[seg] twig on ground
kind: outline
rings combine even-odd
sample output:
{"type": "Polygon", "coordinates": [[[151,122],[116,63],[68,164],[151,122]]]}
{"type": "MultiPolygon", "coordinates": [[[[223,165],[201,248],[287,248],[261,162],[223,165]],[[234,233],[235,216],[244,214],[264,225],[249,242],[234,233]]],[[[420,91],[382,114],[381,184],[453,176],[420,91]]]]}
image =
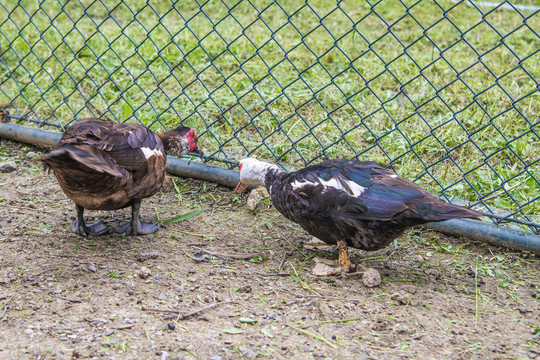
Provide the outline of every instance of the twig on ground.
{"type": "Polygon", "coordinates": [[[176,321],[181,320],[183,320],[209,309],[222,305],[229,303],[233,303],[235,301],[230,300],[218,303],[212,304],[203,308],[186,313],[182,314],[179,314],[176,321]]]}
{"type": "Polygon", "coordinates": [[[330,346],[335,349],[337,349],[337,346],[328,340],[318,335],[311,333],[307,331],[294,326],[289,324],[286,325],[299,332],[317,339],[324,342],[330,346]]]}
{"type": "Polygon", "coordinates": [[[178,314],[176,321],[181,320],[183,320],[202,312],[215,307],[226,304],[230,303],[234,303],[236,301],[228,300],[230,301],[226,301],[218,303],[212,304],[208,306],[192,311],[191,312],[183,313],[178,310],[161,309],[151,308],[142,307],[143,312],[144,311],[165,312],[178,314]]]}
{"type": "Polygon", "coordinates": [[[285,252],[285,253],[282,260],[281,260],[280,264],[278,268],[278,270],[281,270],[283,267],[287,257],[289,255],[288,252],[285,252]]]}
{"type": "Polygon", "coordinates": [[[176,314],[180,313],[180,311],[178,310],[176,310],[162,309],[150,308],[142,307],[143,312],[144,311],[161,312],[175,313],[176,314]]]}
{"type": "Polygon", "coordinates": [[[6,301],[5,301],[0,310],[3,310],[2,314],[0,315],[0,319],[1,321],[4,317],[6,313],[7,309],[7,304],[13,299],[14,295],[10,295],[12,296],[6,301]]]}
{"type": "Polygon", "coordinates": [[[290,293],[294,295],[299,298],[315,298],[328,301],[337,300],[343,302],[363,302],[361,303],[368,301],[369,299],[378,297],[379,296],[374,296],[363,299],[355,298],[338,297],[319,295],[315,295],[311,294],[305,295],[288,291],[290,293]]]}
{"type": "Polygon", "coordinates": [[[241,273],[244,275],[252,275],[269,276],[290,276],[290,273],[264,273],[256,272],[252,272],[250,273],[241,273]]]}
{"type": "Polygon", "coordinates": [[[208,238],[212,237],[216,237],[215,235],[209,234],[204,234],[194,233],[182,230],[176,230],[176,231],[181,233],[185,235],[189,235],[199,237],[208,237],[208,238]]]}
{"type": "Polygon", "coordinates": [[[238,254],[232,254],[222,253],[212,252],[205,249],[201,250],[210,255],[223,258],[235,259],[244,260],[248,260],[255,257],[263,256],[264,254],[260,253],[256,253],[238,254]]]}
{"type": "Polygon", "coordinates": [[[335,323],[345,323],[355,321],[363,320],[363,318],[352,318],[348,319],[344,319],[332,320],[319,321],[320,324],[335,323]]]}
{"type": "Polygon", "coordinates": [[[126,324],[128,325],[123,325],[116,327],[115,328],[115,329],[120,330],[125,330],[133,328],[136,325],[134,324],[126,324]]]}
{"type": "Polygon", "coordinates": [[[83,300],[77,299],[72,298],[60,297],[60,299],[70,302],[75,303],[81,303],[82,301],[83,300]]]}

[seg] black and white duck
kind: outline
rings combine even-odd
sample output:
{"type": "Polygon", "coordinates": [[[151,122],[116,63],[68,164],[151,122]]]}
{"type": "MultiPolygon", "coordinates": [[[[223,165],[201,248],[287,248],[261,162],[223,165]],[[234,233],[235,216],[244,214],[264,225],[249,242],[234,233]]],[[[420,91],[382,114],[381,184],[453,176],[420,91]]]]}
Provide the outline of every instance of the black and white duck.
{"type": "Polygon", "coordinates": [[[348,247],[371,251],[385,247],[402,233],[407,228],[429,222],[435,222],[458,218],[478,218],[482,213],[442,200],[410,181],[404,179],[374,162],[339,159],[330,160],[289,173],[283,171],[276,165],[267,163],[251,158],[240,160],[239,181],[234,192],[241,192],[250,184],[263,183],[269,193],[272,203],[279,212],[287,218],[297,223],[310,234],[328,244],[337,245],[339,252],[339,262],[342,272],[349,272],[356,267],[348,257],[348,247]]]}

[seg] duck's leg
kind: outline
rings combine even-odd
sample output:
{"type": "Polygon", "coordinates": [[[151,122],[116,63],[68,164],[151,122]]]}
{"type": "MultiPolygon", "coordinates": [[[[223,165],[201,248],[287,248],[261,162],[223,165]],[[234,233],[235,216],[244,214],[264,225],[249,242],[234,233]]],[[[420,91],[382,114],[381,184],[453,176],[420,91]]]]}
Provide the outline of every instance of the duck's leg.
{"type": "Polygon", "coordinates": [[[116,231],[124,236],[128,235],[147,234],[154,233],[159,229],[160,225],[159,223],[157,224],[142,222],[140,221],[139,216],[141,201],[137,200],[132,203],[132,216],[131,221],[121,225],[119,224],[116,225],[116,231]]]}
{"type": "Polygon", "coordinates": [[[339,257],[338,260],[341,267],[341,271],[344,273],[348,273],[355,270],[357,266],[353,264],[350,260],[348,253],[348,249],[347,244],[345,240],[338,240],[337,243],[339,253],[339,257]]]}
{"type": "Polygon", "coordinates": [[[104,225],[102,220],[92,224],[86,224],[84,221],[84,208],[76,203],[77,218],[74,222],[72,226],[72,231],[81,236],[86,236],[90,235],[97,236],[104,234],[109,230],[108,226],[104,225]]]}

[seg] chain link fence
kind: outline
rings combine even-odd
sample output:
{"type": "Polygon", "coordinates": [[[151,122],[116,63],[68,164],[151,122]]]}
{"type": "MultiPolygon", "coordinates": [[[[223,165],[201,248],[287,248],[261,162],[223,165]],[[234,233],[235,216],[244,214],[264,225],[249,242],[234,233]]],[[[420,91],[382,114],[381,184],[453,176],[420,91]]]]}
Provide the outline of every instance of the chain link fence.
{"type": "Polygon", "coordinates": [[[447,199],[459,198],[501,221],[539,233],[540,195],[539,136],[540,92],[540,13],[533,1],[491,3],[467,1],[386,0],[382,1],[211,1],[49,0],[39,1],[2,1],[0,8],[0,106],[8,111],[10,120],[63,129],[79,118],[94,116],[121,122],[138,121],[158,131],[182,124],[195,128],[210,159],[232,163],[250,154],[277,162],[290,169],[330,158],[342,157],[375,160],[447,199]]]}

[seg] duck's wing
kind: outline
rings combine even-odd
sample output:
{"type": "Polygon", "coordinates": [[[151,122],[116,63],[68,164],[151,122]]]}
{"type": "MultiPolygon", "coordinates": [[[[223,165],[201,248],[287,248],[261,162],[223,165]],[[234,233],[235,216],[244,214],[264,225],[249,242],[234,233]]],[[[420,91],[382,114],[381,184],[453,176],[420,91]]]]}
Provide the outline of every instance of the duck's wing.
{"type": "Polygon", "coordinates": [[[63,135],[58,146],[69,144],[83,144],[92,146],[108,153],[115,162],[120,166],[132,171],[139,169],[145,166],[148,159],[152,156],[160,156],[165,157],[163,145],[157,134],[145,127],[139,124],[123,124],[97,119],[82,119],[73,124],[63,135]]]}
{"type": "MultiPolygon", "coordinates": [[[[123,168],[119,167],[111,158],[109,154],[90,145],[70,145],[68,144],[54,150],[40,158],[48,167],[54,170],[60,170],[64,172],[94,173],[105,174],[114,177],[120,177],[125,176],[126,172],[123,168]]],[[[77,176],[71,176],[74,178],[77,176]]]]}

